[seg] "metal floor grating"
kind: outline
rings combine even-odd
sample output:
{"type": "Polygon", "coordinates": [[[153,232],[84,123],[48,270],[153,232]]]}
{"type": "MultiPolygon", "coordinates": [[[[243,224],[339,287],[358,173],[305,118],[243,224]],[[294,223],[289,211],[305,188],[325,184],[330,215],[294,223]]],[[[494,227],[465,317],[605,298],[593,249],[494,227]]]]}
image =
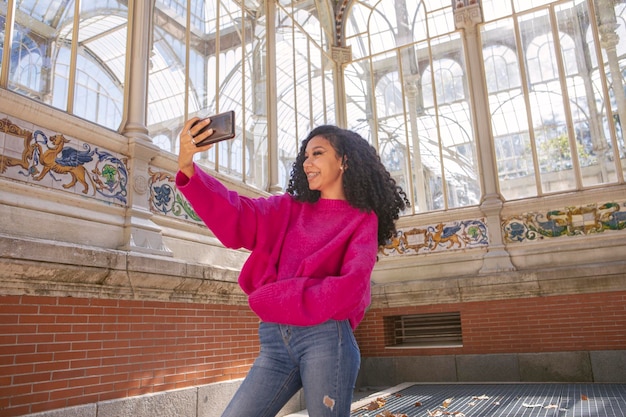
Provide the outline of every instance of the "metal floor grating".
{"type": "Polygon", "coordinates": [[[360,417],[505,417],[626,417],[626,384],[574,383],[538,383],[492,384],[404,384],[386,392],[386,397],[374,394],[355,403],[351,416],[360,417]],[[377,398],[381,398],[381,406],[377,409],[369,405],[376,402],[377,398]]]}

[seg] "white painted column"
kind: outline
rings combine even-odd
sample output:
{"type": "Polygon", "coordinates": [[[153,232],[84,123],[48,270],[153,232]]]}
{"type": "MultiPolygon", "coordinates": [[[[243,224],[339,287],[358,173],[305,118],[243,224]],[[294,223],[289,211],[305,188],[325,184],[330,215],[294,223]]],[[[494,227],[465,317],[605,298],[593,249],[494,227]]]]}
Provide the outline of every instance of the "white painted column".
{"type": "Polygon", "coordinates": [[[152,20],[154,5],[154,0],[142,1],[129,1],[129,11],[127,49],[127,68],[124,93],[124,118],[120,129],[122,134],[128,138],[129,160],[128,166],[130,182],[128,192],[128,205],[124,228],[123,244],[119,249],[171,256],[171,252],[164,244],[160,227],[152,221],[153,214],[150,210],[148,171],[150,161],[159,154],[159,148],[153,144],[148,134],[147,123],[147,105],[149,62],[152,43],[152,20]]]}
{"type": "Polygon", "coordinates": [[[266,109],[268,127],[267,132],[268,136],[269,178],[268,191],[271,193],[277,193],[283,191],[279,183],[278,137],[276,103],[276,93],[277,89],[276,72],[276,7],[275,0],[265,0],[266,26],[266,109]]]}
{"type": "MultiPolygon", "coordinates": [[[[619,42],[619,36],[617,32],[619,25],[615,14],[614,1],[610,0],[597,0],[598,26],[600,36],[601,46],[605,51],[609,66],[611,78],[611,85],[617,106],[617,111],[622,131],[626,126],[626,95],[624,92],[624,85],[617,52],[617,46],[619,42]]],[[[621,162],[619,157],[615,161],[618,168],[616,171],[620,183],[624,181],[623,169],[620,169],[621,162]]],[[[601,149],[603,155],[600,163],[600,167],[604,167],[604,161],[606,161],[606,156],[604,156],[606,149],[601,149]]],[[[618,151],[617,141],[613,137],[613,149],[616,154],[618,151]]],[[[606,172],[604,177],[607,178],[606,172]]]]}
{"type": "Polygon", "coordinates": [[[474,134],[477,139],[477,152],[479,157],[482,198],[480,208],[485,217],[486,223],[488,228],[489,242],[488,250],[483,259],[483,263],[480,273],[490,273],[515,269],[504,244],[501,229],[501,211],[503,204],[503,199],[499,191],[497,179],[498,173],[492,136],[485,77],[480,60],[482,46],[479,38],[477,25],[483,21],[482,16],[481,5],[475,0],[469,0],[466,5],[463,0],[455,2],[454,13],[456,27],[464,30],[469,87],[470,87],[474,134]]]}

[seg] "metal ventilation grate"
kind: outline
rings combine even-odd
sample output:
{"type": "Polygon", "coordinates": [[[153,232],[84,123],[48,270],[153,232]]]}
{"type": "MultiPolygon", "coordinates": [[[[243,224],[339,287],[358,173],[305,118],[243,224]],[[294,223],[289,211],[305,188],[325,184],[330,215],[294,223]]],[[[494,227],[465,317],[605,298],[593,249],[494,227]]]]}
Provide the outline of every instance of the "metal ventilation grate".
{"type": "Polygon", "coordinates": [[[448,312],[446,313],[436,313],[398,316],[394,320],[394,346],[399,347],[432,347],[451,346],[455,347],[462,346],[462,334],[460,312],[448,312]]]}
{"type": "Polygon", "coordinates": [[[377,400],[376,394],[360,401],[356,409],[353,408],[352,417],[398,416],[417,417],[578,417],[626,417],[626,384],[574,383],[548,383],[544,384],[530,383],[509,384],[413,384],[394,393],[380,399],[381,407],[374,409],[367,406],[377,400]]]}

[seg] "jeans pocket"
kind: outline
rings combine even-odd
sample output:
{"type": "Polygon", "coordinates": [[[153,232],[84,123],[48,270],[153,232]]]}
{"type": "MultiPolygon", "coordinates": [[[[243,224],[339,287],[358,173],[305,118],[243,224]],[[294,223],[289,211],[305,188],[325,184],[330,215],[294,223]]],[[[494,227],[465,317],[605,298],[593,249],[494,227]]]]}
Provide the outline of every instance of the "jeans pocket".
{"type": "Polygon", "coordinates": [[[345,320],[340,322],[339,321],[341,331],[342,333],[342,338],[347,342],[349,341],[360,354],[360,349],[356,340],[354,333],[350,324],[349,320],[345,320]]]}

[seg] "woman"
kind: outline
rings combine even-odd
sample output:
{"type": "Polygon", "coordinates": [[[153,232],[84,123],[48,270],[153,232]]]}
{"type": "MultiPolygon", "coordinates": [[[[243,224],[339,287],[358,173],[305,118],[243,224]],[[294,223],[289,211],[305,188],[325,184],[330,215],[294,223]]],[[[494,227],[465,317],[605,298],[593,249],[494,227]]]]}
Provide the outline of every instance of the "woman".
{"type": "Polygon", "coordinates": [[[248,297],[249,306],[259,317],[260,353],[222,417],[274,417],[294,394],[303,388],[309,416],[345,417],[350,415],[350,406],[360,363],[360,353],[353,334],[370,302],[370,275],[377,259],[378,247],[394,234],[399,213],[408,205],[406,196],[383,166],[374,148],[355,132],[328,125],[315,128],[304,141],[294,164],[286,194],[264,198],[247,198],[225,188],[221,183],[194,165],[192,156],[213,146],[196,147],[195,143],[211,135],[211,129],[198,134],[211,120],[197,122],[195,117],[187,122],[180,137],[179,171],[175,183],[205,223],[227,248],[247,248],[251,252],[240,273],[239,284],[248,297]]]}

